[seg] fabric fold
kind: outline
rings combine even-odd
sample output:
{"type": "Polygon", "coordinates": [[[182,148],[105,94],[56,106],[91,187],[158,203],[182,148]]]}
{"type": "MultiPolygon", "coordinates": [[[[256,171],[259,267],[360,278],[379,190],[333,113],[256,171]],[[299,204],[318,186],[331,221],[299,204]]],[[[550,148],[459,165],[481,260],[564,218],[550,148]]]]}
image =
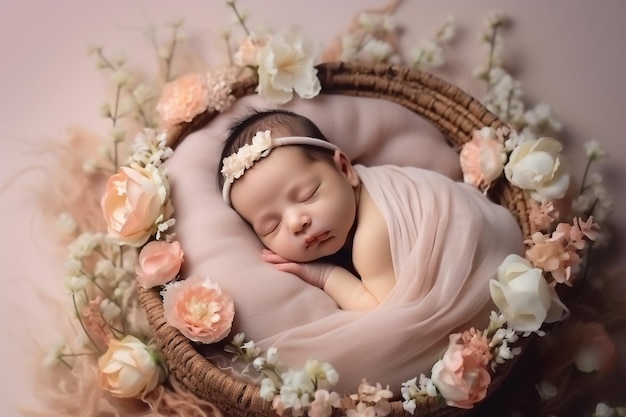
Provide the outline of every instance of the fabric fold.
{"type": "MultiPolygon", "coordinates": [[[[430,373],[430,368],[447,347],[448,334],[475,326],[482,328],[488,323],[489,311],[493,309],[488,290],[488,281],[494,277],[501,261],[509,254],[524,252],[521,232],[513,217],[507,209],[491,202],[477,190],[465,184],[455,182],[440,174],[422,169],[390,166],[366,167],[356,165],[356,169],[364,185],[385,217],[389,230],[396,285],[382,305],[373,311],[365,312],[331,311],[327,316],[257,341],[261,347],[276,347],[282,360],[294,368],[300,368],[309,357],[330,362],[340,374],[337,392],[354,392],[362,378],[389,386],[398,396],[401,383],[421,373],[430,373]]],[[[312,305],[300,308],[316,308],[312,305]]]]}

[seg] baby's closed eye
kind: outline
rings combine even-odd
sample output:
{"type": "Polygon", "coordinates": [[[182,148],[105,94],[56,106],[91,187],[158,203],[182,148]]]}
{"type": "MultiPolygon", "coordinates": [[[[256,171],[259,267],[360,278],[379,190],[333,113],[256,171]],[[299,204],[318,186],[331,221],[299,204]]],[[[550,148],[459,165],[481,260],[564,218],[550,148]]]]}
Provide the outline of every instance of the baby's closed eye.
{"type": "Polygon", "coordinates": [[[258,236],[264,237],[268,236],[274,232],[278,227],[280,223],[280,220],[276,219],[269,219],[271,220],[267,220],[260,224],[260,226],[254,228],[258,236]]]}
{"type": "Polygon", "coordinates": [[[315,186],[309,187],[305,189],[304,190],[301,194],[298,199],[298,201],[302,203],[310,201],[314,199],[317,195],[321,184],[316,184],[315,186]]]}

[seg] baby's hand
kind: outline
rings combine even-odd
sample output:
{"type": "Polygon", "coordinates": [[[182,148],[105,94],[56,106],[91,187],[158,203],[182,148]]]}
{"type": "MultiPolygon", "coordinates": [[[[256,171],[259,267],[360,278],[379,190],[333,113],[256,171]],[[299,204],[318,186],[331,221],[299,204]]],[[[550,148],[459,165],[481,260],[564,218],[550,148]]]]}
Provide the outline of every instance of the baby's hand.
{"type": "Polygon", "coordinates": [[[268,249],[263,249],[261,258],[265,261],[272,264],[278,270],[294,274],[306,282],[319,288],[323,289],[329,274],[333,266],[332,265],[315,263],[298,263],[288,260],[268,249]]]}

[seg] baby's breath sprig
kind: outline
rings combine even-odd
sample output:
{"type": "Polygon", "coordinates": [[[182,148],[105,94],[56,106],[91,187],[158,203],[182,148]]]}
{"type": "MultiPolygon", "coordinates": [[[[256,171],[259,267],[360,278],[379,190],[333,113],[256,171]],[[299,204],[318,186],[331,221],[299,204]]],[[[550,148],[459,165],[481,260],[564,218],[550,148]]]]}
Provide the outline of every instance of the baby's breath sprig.
{"type": "Polygon", "coordinates": [[[532,108],[527,109],[523,98],[522,82],[514,78],[506,68],[502,52],[504,43],[501,30],[507,26],[509,19],[505,14],[498,12],[490,12],[485,20],[485,26],[480,38],[480,42],[487,47],[486,66],[477,67],[474,71],[474,76],[486,82],[486,92],[483,103],[488,109],[512,127],[526,139],[536,139],[561,130],[561,123],[554,117],[551,107],[544,103],[539,103],[532,108]]]}
{"type": "Polygon", "coordinates": [[[509,21],[508,16],[501,12],[490,12],[485,19],[485,29],[481,36],[481,42],[485,43],[488,47],[487,65],[484,71],[480,75],[487,83],[488,92],[493,84],[491,78],[491,70],[495,67],[500,67],[502,64],[501,52],[503,43],[500,31],[503,28],[507,25],[509,21]]]}
{"type": "MultiPolygon", "coordinates": [[[[147,34],[153,47],[157,53],[158,58],[161,60],[163,68],[163,78],[164,84],[172,80],[172,66],[175,53],[178,45],[186,39],[186,35],[181,29],[184,23],[184,19],[179,18],[171,21],[167,25],[171,27],[171,35],[169,41],[165,47],[160,46],[157,37],[157,31],[153,27],[149,27],[147,34]]],[[[147,127],[152,127],[154,126],[147,125],[147,127]]]]}
{"type": "Polygon", "coordinates": [[[242,28],[248,37],[253,38],[252,33],[249,29],[246,24],[246,20],[248,16],[246,12],[239,10],[236,4],[236,0],[225,0],[224,2],[227,6],[231,8],[234,14],[234,17],[236,21],[242,28]]]}
{"type": "Polygon", "coordinates": [[[411,64],[413,68],[420,70],[442,66],[445,62],[445,57],[442,49],[451,41],[455,33],[455,18],[451,14],[437,31],[433,39],[424,40],[419,47],[414,49],[411,53],[411,64]]]}

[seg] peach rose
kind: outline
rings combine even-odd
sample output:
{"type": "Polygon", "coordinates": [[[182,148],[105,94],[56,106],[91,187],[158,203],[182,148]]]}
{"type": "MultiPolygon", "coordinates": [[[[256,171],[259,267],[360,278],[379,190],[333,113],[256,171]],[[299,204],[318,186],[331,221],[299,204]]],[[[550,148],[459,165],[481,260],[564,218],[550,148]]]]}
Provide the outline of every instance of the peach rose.
{"type": "Polygon", "coordinates": [[[267,42],[267,36],[257,36],[253,34],[251,36],[247,36],[241,43],[238,50],[233,56],[233,61],[236,65],[243,66],[258,66],[257,53],[267,42]]]}
{"type": "Polygon", "coordinates": [[[176,328],[185,336],[193,341],[207,344],[218,342],[227,336],[231,329],[234,316],[234,306],[232,298],[222,290],[220,286],[209,279],[198,276],[191,276],[185,280],[176,282],[167,286],[161,293],[163,297],[165,319],[171,325],[176,328]]]}
{"type": "Polygon", "coordinates": [[[99,377],[99,383],[102,388],[108,391],[114,396],[124,398],[135,398],[142,397],[152,391],[160,383],[164,381],[166,374],[165,369],[157,358],[155,352],[134,336],[128,335],[121,340],[111,339],[107,351],[98,359],[99,377]]]}
{"type": "Polygon", "coordinates": [[[148,165],[144,168],[135,168],[123,167],[107,181],[105,193],[101,201],[101,206],[108,231],[119,243],[136,247],[142,246],[156,230],[158,222],[169,219],[173,211],[169,197],[170,190],[168,181],[162,171],[152,165],[148,165]]]}
{"type": "Polygon", "coordinates": [[[488,186],[502,174],[506,160],[506,155],[503,144],[498,140],[494,130],[488,127],[485,127],[479,130],[475,130],[471,140],[464,145],[460,153],[460,162],[465,182],[477,187],[484,187],[488,186]]]}
{"type": "Polygon", "coordinates": [[[491,381],[491,376],[481,363],[481,356],[470,347],[458,343],[460,334],[450,335],[450,344],[442,359],[437,362],[432,368],[431,379],[445,400],[448,405],[460,408],[471,409],[475,403],[485,398],[487,389],[491,381]]]}
{"type": "Polygon", "coordinates": [[[169,126],[184,122],[189,122],[197,115],[207,109],[210,99],[210,90],[207,84],[207,77],[203,74],[195,74],[194,73],[184,75],[170,82],[164,86],[163,91],[157,106],[157,110],[164,125],[169,126]]]}
{"type": "Polygon", "coordinates": [[[175,241],[170,243],[162,241],[152,241],[145,245],[141,250],[138,260],[136,269],[137,279],[140,285],[144,288],[151,288],[157,286],[163,285],[175,278],[180,270],[183,259],[183,252],[179,242],[175,241]]]}
{"type": "Polygon", "coordinates": [[[581,325],[580,331],[583,337],[583,340],[575,356],[575,365],[580,371],[588,373],[595,371],[600,371],[605,372],[610,370],[616,359],[616,350],[614,342],[608,334],[602,324],[595,322],[588,322],[581,325]]]}

